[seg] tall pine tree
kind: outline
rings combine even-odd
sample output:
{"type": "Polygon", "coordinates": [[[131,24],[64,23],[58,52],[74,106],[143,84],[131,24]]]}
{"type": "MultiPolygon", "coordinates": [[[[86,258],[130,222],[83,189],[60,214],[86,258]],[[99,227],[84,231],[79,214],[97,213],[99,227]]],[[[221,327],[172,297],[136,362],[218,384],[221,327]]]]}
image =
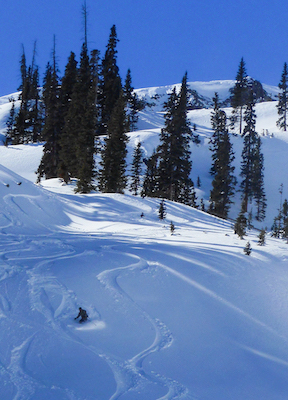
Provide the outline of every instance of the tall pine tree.
{"type": "Polygon", "coordinates": [[[244,107],[247,102],[248,88],[248,78],[246,70],[246,65],[242,56],[239,66],[236,78],[236,82],[234,86],[231,90],[231,105],[233,108],[231,120],[231,124],[233,128],[239,121],[239,132],[242,136],[242,129],[243,111],[244,107]]]}
{"type": "Polygon", "coordinates": [[[236,178],[233,174],[235,167],[231,165],[234,159],[235,159],[231,144],[227,127],[227,120],[225,112],[220,109],[219,101],[219,97],[216,92],[213,99],[214,103],[214,109],[211,116],[211,122],[213,130],[213,134],[210,143],[210,149],[212,152],[212,166],[210,172],[214,178],[212,182],[212,189],[210,193],[210,212],[222,218],[227,218],[232,201],[231,199],[235,191],[236,178]]]}
{"type": "Polygon", "coordinates": [[[266,211],[267,204],[265,191],[264,186],[264,158],[263,154],[261,150],[261,138],[257,135],[256,142],[254,152],[254,160],[253,173],[252,186],[257,209],[256,216],[256,220],[261,221],[265,219],[266,211]]]}
{"type": "Polygon", "coordinates": [[[278,96],[279,100],[277,106],[279,118],[276,123],[277,126],[281,129],[285,131],[287,130],[287,126],[288,126],[287,122],[288,102],[288,73],[287,64],[285,61],[282,75],[281,80],[278,86],[281,91],[278,96]]]}
{"type": "MultiPolygon", "coordinates": [[[[65,170],[67,175],[78,178],[76,192],[89,193],[94,187],[93,181],[95,173],[94,168],[95,138],[96,121],[95,88],[92,83],[90,63],[87,47],[83,42],[80,59],[80,63],[75,84],[73,86],[73,91],[65,119],[64,134],[65,141],[61,140],[61,166],[65,165],[65,170]]],[[[70,66],[75,65],[71,60],[70,66]]]]}
{"type": "Polygon", "coordinates": [[[57,64],[56,62],[55,39],[54,36],[53,57],[53,61],[52,66],[48,63],[44,80],[43,93],[42,99],[44,104],[45,110],[44,124],[42,133],[42,137],[45,142],[43,149],[43,155],[37,172],[39,181],[45,174],[46,179],[54,178],[58,176],[60,143],[61,127],[62,118],[61,116],[60,89],[57,64]]]}
{"type": "Polygon", "coordinates": [[[154,150],[151,156],[147,159],[143,160],[146,166],[146,170],[143,183],[141,194],[142,197],[153,197],[157,196],[157,184],[158,178],[157,180],[158,168],[158,156],[155,150],[154,150]]]}
{"type": "Polygon", "coordinates": [[[119,73],[119,69],[117,65],[117,49],[116,49],[118,41],[115,24],[111,29],[109,39],[106,50],[105,55],[102,61],[101,70],[101,80],[99,83],[100,91],[99,95],[100,113],[100,123],[99,132],[104,135],[107,131],[108,124],[112,114],[114,108],[122,90],[121,79],[119,73]]]}
{"type": "Polygon", "coordinates": [[[108,125],[108,133],[102,153],[102,159],[100,165],[101,167],[99,173],[99,188],[101,192],[116,193],[123,193],[124,190],[127,184],[126,169],[126,161],[127,149],[126,145],[128,141],[128,137],[125,133],[126,116],[125,111],[125,102],[123,94],[121,93],[114,108],[108,125]]]}
{"type": "Polygon", "coordinates": [[[251,90],[247,105],[245,109],[244,120],[246,124],[243,131],[244,139],[244,144],[242,152],[241,175],[243,179],[241,183],[243,211],[247,213],[248,207],[248,201],[252,202],[253,198],[256,202],[257,210],[256,218],[261,221],[265,218],[266,198],[264,188],[264,177],[263,173],[264,169],[264,159],[261,150],[261,140],[255,129],[256,127],[255,98],[253,91],[251,90]]]}
{"type": "Polygon", "coordinates": [[[77,172],[77,178],[78,178],[76,191],[82,193],[88,193],[95,188],[93,181],[95,176],[94,165],[95,142],[96,128],[96,116],[95,91],[94,80],[92,79],[90,62],[86,43],[83,43],[80,61],[80,66],[78,75],[78,79],[75,85],[72,99],[76,104],[76,109],[78,113],[76,116],[77,138],[75,144],[76,148],[77,172]]]}
{"type": "Polygon", "coordinates": [[[242,152],[241,171],[241,177],[243,177],[241,184],[242,193],[243,209],[244,212],[247,212],[248,207],[248,203],[253,197],[253,175],[254,169],[255,147],[257,141],[256,124],[255,99],[251,90],[248,103],[246,106],[244,116],[244,120],[246,124],[243,131],[244,140],[244,144],[242,152]]]}
{"type": "Polygon", "coordinates": [[[187,115],[188,92],[187,81],[187,72],[183,77],[179,96],[174,89],[169,97],[168,101],[164,106],[166,110],[165,121],[165,127],[161,130],[160,143],[157,149],[159,160],[158,177],[158,194],[161,197],[191,205],[194,191],[194,186],[190,176],[192,166],[190,146],[190,141],[199,142],[198,136],[193,133],[187,115]]]}
{"type": "Polygon", "coordinates": [[[131,176],[132,182],[131,180],[130,188],[132,192],[135,196],[139,193],[138,192],[140,185],[141,166],[142,162],[143,154],[141,147],[141,142],[139,142],[136,146],[133,153],[132,171],[131,176]]]}
{"type": "Polygon", "coordinates": [[[127,126],[126,131],[127,129],[127,132],[131,131],[135,131],[137,127],[138,117],[138,112],[144,109],[146,107],[145,106],[144,102],[139,99],[137,95],[134,91],[134,89],[132,85],[132,80],[131,73],[130,69],[128,69],[123,90],[124,96],[126,103],[127,126]]]}
{"type": "Polygon", "coordinates": [[[62,78],[60,94],[60,100],[61,110],[60,114],[62,119],[61,124],[60,147],[59,155],[58,176],[64,179],[67,184],[73,171],[76,158],[76,138],[72,137],[69,127],[73,122],[73,113],[69,114],[69,110],[72,103],[72,97],[74,90],[74,88],[78,78],[77,62],[75,58],[75,54],[71,52],[66,66],[64,75],[62,78]]]}

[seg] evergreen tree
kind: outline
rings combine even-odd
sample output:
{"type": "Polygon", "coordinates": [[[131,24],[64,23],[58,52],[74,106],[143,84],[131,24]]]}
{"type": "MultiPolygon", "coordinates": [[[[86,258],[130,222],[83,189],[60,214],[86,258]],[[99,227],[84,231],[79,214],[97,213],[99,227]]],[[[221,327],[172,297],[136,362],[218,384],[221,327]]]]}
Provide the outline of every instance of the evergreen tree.
{"type": "MultiPolygon", "coordinates": [[[[94,166],[96,114],[95,95],[95,88],[92,82],[91,75],[90,62],[87,48],[85,43],[83,43],[81,52],[79,70],[78,68],[76,81],[73,86],[73,78],[70,82],[70,87],[73,91],[71,97],[70,105],[65,108],[65,101],[64,108],[68,112],[65,118],[64,137],[61,141],[61,157],[60,170],[64,170],[65,177],[69,176],[78,178],[76,192],[85,193],[89,193],[94,187],[93,181],[95,173],[94,166]]],[[[69,65],[71,74],[70,78],[74,77],[75,59],[71,56],[69,65]]],[[[68,78],[68,68],[66,68],[66,78],[68,78]]]]}
{"type": "Polygon", "coordinates": [[[141,142],[139,142],[135,148],[134,151],[133,155],[132,170],[132,177],[131,175],[132,181],[130,187],[130,188],[132,192],[135,196],[139,193],[138,192],[140,185],[141,166],[143,155],[143,153],[141,147],[141,142]]]}
{"type": "Polygon", "coordinates": [[[212,186],[213,188],[210,193],[210,212],[222,218],[227,218],[229,209],[232,202],[231,197],[233,196],[235,189],[236,179],[233,174],[235,168],[231,164],[235,158],[232,149],[228,132],[226,120],[227,120],[225,112],[220,110],[218,93],[215,93],[215,97],[213,98],[214,104],[214,109],[211,116],[211,122],[213,130],[213,134],[210,141],[210,149],[212,152],[212,166],[210,172],[213,177],[212,186]]]}
{"type": "Polygon", "coordinates": [[[256,125],[255,102],[255,97],[253,92],[251,89],[247,103],[245,107],[244,120],[246,124],[243,131],[244,139],[244,144],[242,152],[241,171],[241,175],[243,178],[241,184],[244,212],[247,212],[249,201],[255,200],[257,209],[256,218],[257,220],[262,221],[265,217],[266,201],[266,197],[264,189],[264,158],[261,149],[261,140],[255,129],[256,125]]]}
{"type": "Polygon", "coordinates": [[[162,220],[166,218],[166,208],[165,201],[166,200],[162,199],[159,206],[158,215],[160,220],[162,220]]]}
{"type": "Polygon", "coordinates": [[[125,133],[125,124],[126,120],[125,109],[125,101],[123,95],[121,93],[115,106],[108,125],[108,133],[102,153],[101,167],[99,174],[99,188],[102,192],[123,193],[127,183],[126,172],[126,160],[127,150],[126,145],[128,141],[128,138],[125,133]]]}
{"type": "Polygon", "coordinates": [[[118,41],[115,24],[113,25],[110,33],[109,39],[106,50],[105,55],[102,61],[100,88],[99,100],[100,106],[100,133],[102,134],[107,132],[108,124],[112,114],[114,108],[119,97],[122,89],[121,79],[119,73],[119,69],[117,65],[117,52],[116,48],[118,41]]]}
{"type": "Polygon", "coordinates": [[[277,107],[279,116],[280,116],[276,124],[279,128],[285,131],[287,130],[287,126],[288,126],[287,122],[288,102],[288,73],[287,64],[285,61],[283,71],[281,78],[281,80],[278,86],[281,91],[278,96],[278,102],[277,107]]]}
{"type": "MultiPolygon", "coordinates": [[[[61,124],[60,147],[59,155],[58,176],[62,177],[66,183],[69,181],[74,165],[76,158],[76,138],[73,137],[69,128],[73,122],[73,113],[69,114],[69,110],[72,103],[72,97],[78,77],[77,62],[75,58],[75,54],[71,52],[66,66],[64,75],[62,78],[60,93],[60,98],[61,108],[60,115],[62,119],[61,124]]],[[[74,109],[74,102],[73,107],[74,109]]]]}
{"type": "Polygon", "coordinates": [[[255,200],[257,209],[256,220],[261,221],[265,219],[266,211],[265,211],[267,206],[266,197],[264,187],[264,157],[261,151],[261,140],[259,136],[256,139],[255,149],[254,152],[253,173],[252,184],[253,196],[255,200]]]}
{"type": "Polygon", "coordinates": [[[248,78],[246,70],[246,66],[242,56],[239,66],[236,78],[236,82],[234,86],[231,90],[231,105],[233,108],[231,122],[234,129],[236,122],[240,121],[239,122],[239,132],[242,136],[242,123],[243,109],[246,104],[247,100],[248,88],[248,78]]]}
{"type": "Polygon", "coordinates": [[[150,197],[156,197],[157,195],[157,184],[158,178],[157,180],[158,166],[158,155],[155,150],[154,150],[151,156],[148,160],[143,160],[147,166],[142,188],[141,195],[143,197],[149,196],[150,197]]]}
{"type": "Polygon", "coordinates": [[[128,69],[123,90],[124,95],[126,102],[127,127],[127,132],[136,130],[138,119],[138,112],[142,110],[145,106],[143,102],[139,100],[137,95],[133,90],[131,73],[130,69],[128,69]]]}
{"type": "Polygon", "coordinates": [[[242,240],[245,235],[246,235],[247,219],[242,209],[235,222],[234,227],[234,233],[238,235],[242,240]]]}
{"type": "MultiPolygon", "coordinates": [[[[21,79],[21,83],[17,90],[22,92],[24,87],[25,87],[27,75],[26,57],[25,52],[24,46],[22,43],[22,53],[20,61],[20,69],[21,79]]],[[[19,98],[20,100],[21,98],[21,93],[19,98]]]]}
{"type": "Polygon", "coordinates": [[[244,144],[242,152],[241,171],[241,175],[243,179],[241,183],[243,206],[244,204],[244,211],[247,212],[248,204],[249,200],[252,200],[254,192],[253,183],[254,172],[255,156],[255,148],[257,141],[256,124],[255,103],[255,99],[251,90],[249,100],[246,106],[244,116],[244,120],[246,124],[243,131],[244,139],[244,144]]]}
{"type": "Polygon", "coordinates": [[[52,66],[48,63],[44,80],[43,93],[42,99],[45,107],[45,115],[42,136],[45,142],[43,150],[43,155],[37,172],[38,174],[38,180],[40,181],[41,177],[45,175],[46,179],[54,178],[58,176],[60,143],[61,127],[62,118],[61,114],[60,93],[58,70],[56,62],[55,42],[55,38],[54,36],[53,58],[53,62],[52,66]]]}
{"type": "Polygon", "coordinates": [[[30,96],[31,98],[29,111],[28,115],[29,117],[30,135],[28,136],[28,140],[34,143],[36,143],[40,140],[41,136],[42,125],[42,121],[40,109],[40,105],[39,76],[39,70],[37,66],[32,71],[31,83],[31,89],[30,96]]]}
{"type": "Polygon", "coordinates": [[[249,256],[251,254],[252,250],[252,248],[250,242],[247,242],[245,247],[243,251],[244,251],[245,254],[249,256]]]}
{"type": "Polygon", "coordinates": [[[265,241],[266,231],[265,229],[261,229],[261,230],[258,236],[258,245],[261,246],[265,245],[265,241]]]}
{"type": "Polygon", "coordinates": [[[75,83],[74,90],[72,97],[72,102],[76,103],[76,109],[79,115],[74,115],[76,120],[76,127],[78,131],[77,138],[75,143],[77,166],[77,185],[76,192],[85,193],[91,192],[94,188],[93,180],[95,176],[94,166],[95,166],[94,160],[96,127],[96,106],[95,101],[96,95],[96,91],[94,79],[92,79],[91,67],[86,43],[83,43],[80,60],[80,65],[77,82],[75,83]]]}
{"type": "Polygon", "coordinates": [[[280,197],[280,206],[278,210],[278,214],[274,219],[273,224],[271,228],[273,237],[279,238],[282,236],[283,232],[283,206],[282,202],[283,188],[283,184],[281,184],[279,189],[280,197]]]}
{"type": "Polygon", "coordinates": [[[8,121],[7,119],[6,125],[7,129],[6,130],[6,134],[5,145],[7,145],[11,142],[13,142],[15,131],[16,112],[15,107],[15,99],[13,98],[9,99],[9,100],[12,104],[10,111],[8,121]]]}
{"type": "Polygon", "coordinates": [[[188,100],[187,93],[187,72],[183,78],[180,92],[177,96],[175,88],[172,92],[164,106],[166,111],[165,118],[165,127],[161,130],[160,141],[161,142],[157,149],[159,159],[158,176],[158,196],[191,205],[191,198],[194,187],[193,183],[190,177],[192,167],[190,147],[190,140],[199,143],[199,137],[192,132],[190,124],[187,118],[187,104],[188,100]]]}
{"type": "Polygon", "coordinates": [[[95,49],[91,51],[90,61],[91,81],[91,99],[94,103],[95,109],[96,110],[95,119],[96,126],[95,127],[97,132],[99,123],[98,119],[99,115],[99,104],[98,100],[99,92],[99,83],[100,67],[99,63],[100,63],[100,51],[95,49]],[[94,100],[93,98],[94,95],[94,100]]]}
{"type": "Polygon", "coordinates": [[[19,96],[19,100],[21,100],[19,111],[15,119],[15,125],[13,131],[12,144],[21,144],[25,142],[27,126],[28,110],[28,104],[30,81],[29,83],[26,61],[24,46],[22,44],[22,55],[20,61],[21,84],[18,89],[20,92],[19,96]]]}
{"type": "Polygon", "coordinates": [[[21,79],[21,83],[20,87],[21,91],[19,98],[21,100],[19,112],[15,119],[14,135],[13,140],[13,144],[17,144],[33,142],[37,142],[40,137],[41,125],[41,118],[39,110],[39,102],[40,98],[39,93],[39,75],[38,68],[35,64],[36,50],[36,43],[35,41],[33,53],[32,65],[27,68],[26,65],[26,58],[23,46],[23,52],[20,63],[21,79]]]}
{"type": "Polygon", "coordinates": [[[283,237],[288,238],[288,202],[286,198],[283,203],[282,211],[283,223],[283,237]]]}

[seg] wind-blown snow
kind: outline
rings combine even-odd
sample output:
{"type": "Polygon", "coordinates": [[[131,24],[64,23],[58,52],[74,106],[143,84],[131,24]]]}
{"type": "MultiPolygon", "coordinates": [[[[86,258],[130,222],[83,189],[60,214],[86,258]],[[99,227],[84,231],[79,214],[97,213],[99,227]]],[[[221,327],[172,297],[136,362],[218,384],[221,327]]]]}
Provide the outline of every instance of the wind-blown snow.
{"type": "MultiPolygon", "coordinates": [[[[57,179],[42,181],[40,186],[33,183],[42,152],[42,145],[0,147],[0,231],[0,326],[1,330],[0,353],[0,378],[1,400],[60,400],[153,400],[191,399],[220,400],[285,400],[288,388],[288,309],[287,298],[288,276],[288,247],[286,242],[266,236],[266,246],[258,246],[258,231],[249,231],[244,241],[233,234],[233,222],[222,220],[190,207],[167,201],[167,217],[163,222],[158,219],[159,200],[126,195],[93,193],[88,195],[73,195],[74,182],[65,186],[57,179]],[[80,305],[88,311],[89,321],[82,325],[74,320],[80,305]],[[242,250],[249,240],[253,253],[247,257],[242,250]],[[173,235],[169,232],[172,220],[176,229],[173,235]]],[[[257,104],[257,131],[264,129],[263,144],[266,189],[269,206],[265,223],[274,219],[280,202],[278,186],[286,181],[286,136],[275,128],[275,103],[257,104]]],[[[201,146],[193,146],[193,179],[201,178],[202,186],[196,191],[207,200],[211,184],[208,140],[211,133],[209,110],[196,110],[189,113],[192,122],[197,124],[201,140],[201,146]]],[[[130,162],[134,146],[140,140],[148,157],[157,145],[160,128],[154,123],[164,117],[152,109],[144,114],[151,127],[130,134],[129,157],[130,162]]],[[[238,174],[242,139],[233,136],[238,174]]],[[[237,214],[238,199],[232,212],[237,214]]]]}

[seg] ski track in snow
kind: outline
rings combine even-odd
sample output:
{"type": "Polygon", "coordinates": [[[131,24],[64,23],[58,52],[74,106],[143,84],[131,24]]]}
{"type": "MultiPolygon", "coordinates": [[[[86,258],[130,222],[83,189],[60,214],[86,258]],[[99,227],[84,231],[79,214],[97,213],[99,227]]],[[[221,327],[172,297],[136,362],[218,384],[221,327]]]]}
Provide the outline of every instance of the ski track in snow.
{"type": "MultiPolygon", "coordinates": [[[[148,383],[155,383],[168,389],[167,394],[156,400],[168,400],[179,399],[186,395],[189,391],[183,385],[176,381],[161,375],[154,372],[147,373],[143,368],[143,361],[151,354],[162,350],[171,346],[173,340],[173,336],[166,325],[158,319],[154,319],[131,298],[120,286],[117,281],[118,276],[124,271],[137,269],[142,270],[151,268],[151,264],[140,258],[138,262],[127,266],[101,272],[98,276],[99,281],[110,291],[113,296],[117,297],[118,301],[128,301],[138,308],[139,311],[153,327],[155,334],[154,342],[148,347],[130,359],[122,363],[106,356],[105,357],[110,366],[113,371],[117,385],[116,393],[109,400],[116,400],[129,391],[145,386],[148,383]]],[[[135,258],[135,254],[130,256],[135,258]]]]}
{"type": "MultiPolygon", "coordinates": [[[[118,278],[124,273],[137,270],[141,272],[151,269],[159,268],[171,274],[235,311],[251,321],[277,336],[281,336],[276,331],[199,283],[167,265],[154,261],[148,261],[132,253],[125,253],[125,255],[135,259],[135,263],[112,269],[105,270],[98,274],[97,278],[107,291],[108,295],[112,297],[121,307],[127,305],[137,309],[137,313],[142,316],[151,326],[155,334],[154,341],[146,348],[128,359],[121,361],[112,355],[108,355],[91,345],[85,344],[85,340],[73,330],[67,328],[67,322],[77,307],[77,295],[48,270],[49,264],[55,260],[80,258],[84,255],[94,254],[93,251],[80,251],[64,236],[65,240],[61,237],[43,237],[30,239],[21,237],[17,239],[13,238],[4,240],[0,249],[0,284],[2,288],[0,296],[0,319],[9,317],[16,321],[14,300],[9,296],[6,284],[11,278],[21,276],[21,283],[29,297],[30,309],[44,318],[38,318],[39,322],[31,321],[31,326],[23,325],[24,333],[18,336],[17,341],[10,350],[10,360],[8,364],[0,360],[0,376],[15,387],[15,394],[12,400],[25,400],[30,398],[37,389],[46,388],[43,383],[33,378],[26,366],[26,361],[30,346],[40,330],[48,330],[64,340],[76,343],[105,361],[112,370],[116,384],[116,390],[109,400],[117,400],[134,391],[144,391],[147,386],[153,384],[167,393],[155,400],[191,399],[192,395],[185,386],[175,380],[154,371],[147,372],[143,366],[144,360],[152,354],[169,348],[173,343],[174,338],[168,326],[158,319],[152,317],[124,290],[118,282],[118,278]]],[[[285,362],[266,353],[242,345],[243,349],[270,360],[283,364],[285,362]]],[[[195,260],[195,264],[217,275],[226,276],[222,272],[210,267],[206,263],[195,260]]],[[[65,399],[82,399],[71,390],[65,390],[65,399]]],[[[103,246],[102,251],[114,252],[110,246],[103,246]]]]}
{"type": "MultiPolygon", "coordinates": [[[[88,346],[67,327],[66,322],[76,308],[77,300],[76,295],[54,276],[47,272],[47,266],[55,260],[80,257],[84,254],[71,249],[57,250],[53,254],[39,255],[35,254],[35,248],[43,249],[43,245],[52,246],[56,244],[57,239],[48,239],[46,244],[42,238],[34,241],[27,240],[11,243],[11,249],[7,249],[9,243],[5,243],[5,251],[1,252],[2,263],[0,271],[0,280],[2,284],[7,280],[16,275],[21,275],[21,284],[26,286],[25,292],[29,294],[30,307],[32,312],[36,312],[43,316],[42,320],[38,317],[39,322],[31,321],[31,326],[25,328],[32,328],[32,334],[13,346],[10,356],[10,364],[1,368],[9,377],[8,381],[16,388],[14,400],[21,400],[30,399],[37,389],[46,387],[32,377],[26,367],[26,360],[30,346],[39,331],[49,329],[65,340],[76,342],[107,362],[113,372],[117,386],[117,390],[109,400],[116,400],[129,391],[144,388],[148,384],[155,384],[167,389],[167,394],[157,399],[164,400],[180,399],[187,393],[187,389],[178,382],[154,372],[146,373],[142,366],[144,359],[154,352],[158,352],[170,346],[173,341],[173,337],[167,326],[159,320],[152,318],[122,290],[117,281],[117,277],[125,270],[144,269],[151,268],[145,260],[141,259],[136,263],[128,266],[104,271],[97,276],[99,280],[118,300],[131,302],[152,326],[155,332],[155,339],[151,345],[130,359],[121,363],[112,357],[100,353],[92,346],[88,346]],[[21,268],[18,263],[21,259],[21,265],[36,262],[32,267],[21,268]],[[51,301],[52,297],[57,297],[57,307],[51,301]]],[[[13,318],[14,299],[9,299],[8,294],[0,293],[0,318],[7,318],[7,313],[11,313],[13,318]]],[[[68,397],[72,399],[77,395],[71,391],[68,397]]]]}
{"type": "MultiPolygon", "coordinates": [[[[35,324],[35,321],[31,321],[31,326],[28,326],[34,333],[20,342],[14,345],[10,352],[10,360],[9,365],[5,365],[0,361],[0,376],[6,376],[5,381],[15,387],[13,400],[29,400],[38,388],[46,388],[45,385],[31,377],[26,367],[26,359],[31,344],[33,340],[42,329],[47,330],[47,326],[51,328],[51,333],[55,332],[66,340],[74,341],[93,352],[96,352],[84,344],[67,329],[65,319],[69,318],[76,308],[77,299],[74,293],[68,289],[54,276],[50,276],[45,273],[45,268],[51,261],[63,258],[76,257],[82,255],[69,250],[56,251],[53,255],[35,256],[35,248],[43,248],[43,244],[53,245],[58,244],[62,246],[61,240],[55,239],[48,240],[42,238],[38,241],[33,239],[33,245],[27,240],[16,243],[7,241],[3,247],[6,249],[10,245],[17,248],[0,252],[2,261],[0,267],[0,283],[5,285],[5,281],[9,281],[13,276],[22,274],[21,285],[25,285],[25,290],[30,296],[30,310],[37,311],[44,316],[44,322],[39,318],[39,323],[35,324]],[[33,260],[39,260],[33,267],[28,267],[26,270],[14,264],[16,260],[21,260],[21,264],[33,260]],[[50,299],[53,294],[63,299],[59,303],[55,309],[51,304],[50,299]]],[[[15,299],[9,299],[8,293],[2,292],[0,296],[0,318],[7,318],[9,313],[16,326],[17,321],[14,315],[14,303],[15,299]]],[[[59,388],[55,386],[53,390],[64,390],[63,396],[68,399],[74,400],[79,398],[73,391],[59,388]]],[[[17,342],[26,332],[22,335],[18,333],[17,342]]],[[[28,327],[20,322],[20,327],[28,327]]]]}

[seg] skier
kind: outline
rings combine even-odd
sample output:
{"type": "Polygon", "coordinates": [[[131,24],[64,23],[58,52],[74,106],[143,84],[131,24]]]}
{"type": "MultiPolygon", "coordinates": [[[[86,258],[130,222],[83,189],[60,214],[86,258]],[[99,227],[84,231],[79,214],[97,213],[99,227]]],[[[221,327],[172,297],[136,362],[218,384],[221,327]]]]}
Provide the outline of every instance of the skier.
{"type": "Polygon", "coordinates": [[[81,318],[79,322],[81,323],[84,322],[88,319],[88,315],[86,311],[87,310],[85,310],[80,307],[79,308],[79,312],[78,316],[74,318],[75,320],[79,318],[80,316],[81,318]]]}

